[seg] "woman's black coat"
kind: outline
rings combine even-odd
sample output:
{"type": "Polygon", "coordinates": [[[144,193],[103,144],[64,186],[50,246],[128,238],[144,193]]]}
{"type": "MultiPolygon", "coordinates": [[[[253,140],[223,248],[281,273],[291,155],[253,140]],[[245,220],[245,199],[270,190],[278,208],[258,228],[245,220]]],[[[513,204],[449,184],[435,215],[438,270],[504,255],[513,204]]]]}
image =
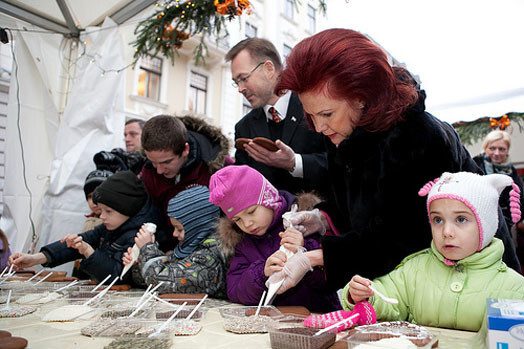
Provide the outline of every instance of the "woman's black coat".
{"type": "MultiPolygon", "coordinates": [[[[465,171],[482,173],[460,141],[457,134],[449,124],[442,122],[424,111],[424,94],[422,90],[419,102],[407,111],[403,120],[385,132],[371,133],[357,127],[348,139],[344,141],[337,147],[327,140],[329,177],[335,200],[318,206],[330,215],[341,236],[324,236],[322,240],[324,263],[329,285],[335,289],[342,287],[356,274],[372,279],[390,272],[409,254],[429,247],[432,238],[426,206],[426,197],[418,197],[418,191],[423,185],[440,176],[444,171],[453,172],[465,171]]],[[[521,270],[504,219],[499,219],[499,230],[496,236],[503,240],[506,248],[504,260],[512,269],[521,270]]]]}

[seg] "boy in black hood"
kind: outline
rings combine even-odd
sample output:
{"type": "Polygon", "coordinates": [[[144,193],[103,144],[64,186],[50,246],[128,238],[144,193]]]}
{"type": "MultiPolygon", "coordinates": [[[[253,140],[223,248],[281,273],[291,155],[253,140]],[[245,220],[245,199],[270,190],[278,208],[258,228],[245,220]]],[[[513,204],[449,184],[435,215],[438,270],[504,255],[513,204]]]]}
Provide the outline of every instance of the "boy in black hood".
{"type": "MultiPolygon", "coordinates": [[[[33,254],[14,253],[8,262],[15,265],[15,270],[41,264],[45,267],[54,267],[82,257],[79,269],[89,275],[92,279],[100,281],[110,274],[114,277],[119,276],[123,268],[122,258],[125,251],[134,244],[134,238],[137,232],[144,223],[149,222],[157,224],[161,224],[161,216],[150,200],[141,181],[130,171],[122,171],[113,175],[94,190],[93,201],[101,210],[100,217],[104,223],[91,230],[81,234],[68,234],[60,240],[42,247],[39,253],[33,254]]],[[[129,277],[123,279],[124,283],[130,281],[129,277]]]]}

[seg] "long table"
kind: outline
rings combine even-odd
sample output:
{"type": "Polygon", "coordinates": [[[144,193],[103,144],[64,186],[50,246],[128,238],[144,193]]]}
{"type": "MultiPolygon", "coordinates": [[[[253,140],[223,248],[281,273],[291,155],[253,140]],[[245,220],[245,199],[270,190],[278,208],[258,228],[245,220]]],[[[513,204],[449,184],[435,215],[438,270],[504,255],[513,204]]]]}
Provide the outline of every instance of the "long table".
{"type": "MultiPolygon", "coordinates": [[[[13,336],[25,337],[29,342],[28,348],[46,349],[44,348],[61,349],[80,348],[85,349],[102,348],[113,340],[112,338],[93,337],[87,337],[80,334],[80,329],[87,325],[90,321],[81,321],[57,323],[49,323],[41,321],[41,317],[45,314],[46,306],[42,306],[39,310],[32,314],[17,318],[0,318],[0,328],[11,332],[13,336]]],[[[220,306],[224,306],[224,302],[208,299],[205,306],[210,307],[202,321],[202,330],[196,336],[174,336],[172,348],[214,348],[245,349],[258,348],[263,349],[270,348],[269,334],[237,334],[225,331],[223,327],[223,322],[218,310],[220,306]]],[[[470,332],[449,330],[436,328],[428,328],[439,336],[439,348],[448,349],[471,348],[468,340],[476,333],[470,332]]],[[[346,348],[345,342],[342,340],[333,347],[338,348],[346,348]]],[[[342,339],[346,334],[341,332],[336,339],[342,339]]]]}

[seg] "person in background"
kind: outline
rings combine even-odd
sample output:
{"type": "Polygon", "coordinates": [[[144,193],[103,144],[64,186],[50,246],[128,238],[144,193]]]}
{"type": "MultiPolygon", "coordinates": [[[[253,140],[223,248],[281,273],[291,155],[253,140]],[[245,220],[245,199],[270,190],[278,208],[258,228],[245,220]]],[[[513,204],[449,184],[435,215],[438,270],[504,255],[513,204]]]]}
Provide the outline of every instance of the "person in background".
{"type": "MultiPolygon", "coordinates": [[[[298,94],[310,125],[324,137],[328,154],[328,176],[325,180],[331,183],[334,198],[316,206],[319,211],[297,213],[288,221],[307,234],[312,231],[334,231],[340,234],[322,237],[322,250],[307,252],[312,265],[324,265],[328,282],[334,290],[343,287],[353,274],[362,274],[372,278],[383,275],[397,266],[405,256],[427,247],[431,240],[431,232],[426,220],[424,201],[415,194],[423,184],[445,172],[481,172],[463,145],[452,127],[425,111],[425,92],[417,88],[417,84],[405,69],[392,67],[385,52],[362,33],[347,29],[328,29],[305,39],[296,45],[288,57],[277,90],[290,90],[298,94]],[[373,255],[381,258],[370,258],[369,246],[374,246],[373,255]]],[[[499,220],[498,236],[504,241],[505,249],[504,261],[515,270],[521,270],[504,220],[499,220]]]]}
{"type": "Polygon", "coordinates": [[[6,235],[3,230],[0,229],[0,272],[4,270],[8,265],[8,261],[10,256],[11,256],[11,251],[10,249],[8,240],[6,235]]]}
{"type": "MultiPolygon", "coordinates": [[[[68,234],[60,240],[42,247],[38,254],[13,253],[8,262],[14,265],[16,270],[41,264],[45,267],[51,268],[82,257],[79,270],[88,274],[93,280],[100,281],[110,275],[114,277],[120,275],[123,268],[122,259],[124,254],[134,243],[134,238],[137,232],[143,224],[149,222],[157,224],[162,220],[161,216],[150,200],[141,181],[130,171],[121,171],[111,176],[95,189],[93,196],[93,201],[101,210],[100,217],[104,223],[91,230],[81,234],[68,234]]],[[[131,283],[131,274],[129,272],[120,283],[131,283]]]]}
{"type": "Polygon", "coordinates": [[[210,202],[220,207],[227,217],[222,218],[218,230],[226,255],[232,255],[227,275],[227,296],[231,301],[248,305],[257,305],[267,287],[269,278],[278,273],[285,278],[273,304],[278,305],[302,305],[315,312],[323,312],[341,309],[337,294],[326,290],[324,272],[319,268],[313,268],[304,254],[305,250],[318,249],[320,246],[318,234],[304,238],[300,232],[292,228],[283,231],[283,216],[296,202],[298,209],[310,209],[319,198],[309,195],[297,197],[285,191],[279,191],[259,172],[248,166],[228,166],[214,173],[210,181],[210,202]],[[295,254],[289,257],[280,249],[281,245],[295,254]]]}
{"type": "MultiPolygon", "coordinates": [[[[226,261],[221,251],[215,231],[220,212],[219,208],[209,202],[209,189],[204,186],[196,185],[179,193],[169,201],[167,213],[174,227],[173,237],[179,241],[172,254],[167,255],[160,250],[153,236],[142,227],[135,239],[135,243],[140,249],[138,264],[132,268],[133,276],[136,283],[145,285],[163,283],[158,290],[161,293],[207,293],[210,297],[225,298],[226,286],[226,261]]],[[[124,256],[124,264],[129,264],[132,260],[130,256],[130,248],[124,256]]]]}
{"type": "Polygon", "coordinates": [[[235,125],[235,139],[262,137],[275,141],[278,151],[272,152],[251,141],[235,153],[235,164],[252,166],[279,189],[296,194],[300,192],[314,190],[324,198],[329,194],[328,183],[324,180],[327,173],[327,158],[321,135],[317,134],[308,128],[301,104],[296,94],[287,92],[279,97],[274,91],[282,69],[281,59],[275,47],[270,41],[260,38],[248,38],[237,43],[226,55],[226,61],[231,61],[233,84],[254,108],[235,125]]]}
{"type": "MultiPolygon", "coordinates": [[[[507,175],[511,177],[516,185],[518,185],[521,191],[520,196],[520,208],[524,207],[524,195],[523,191],[524,187],[522,179],[513,165],[510,159],[509,154],[511,143],[511,139],[510,134],[505,131],[499,130],[493,130],[485,138],[482,145],[483,153],[476,156],[473,159],[486,174],[498,173],[507,175]]],[[[517,248],[517,252],[522,268],[524,261],[524,224],[522,221],[514,224],[511,219],[510,204],[509,196],[510,188],[506,188],[501,194],[499,202],[507,224],[510,229],[517,248]],[[521,241],[518,241],[519,237],[521,241]]]]}
{"type": "Polygon", "coordinates": [[[157,234],[156,239],[161,250],[166,251],[173,250],[177,242],[171,235],[173,228],[167,214],[168,201],[189,186],[194,184],[208,186],[211,174],[224,166],[229,158],[229,142],[219,129],[206,123],[204,120],[188,116],[180,118],[167,115],[158,115],[148,120],[143,128],[141,144],[148,160],[142,170],[142,178],[147,191],[155,204],[162,212],[165,218],[165,224],[170,228],[165,230],[166,234],[157,234]]]}
{"type": "Polygon", "coordinates": [[[126,148],[126,152],[136,152],[134,151],[141,152],[141,137],[142,131],[145,121],[138,119],[130,119],[126,121],[125,126],[124,132],[126,148]]]}
{"type": "Polygon", "coordinates": [[[108,178],[114,173],[106,170],[95,170],[90,172],[86,178],[83,189],[88,204],[91,212],[87,215],[81,232],[82,233],[93,229],[97,226],[103,223],[100,217],[101,210],[93,201],[93,196],[94,190],[108,178]]]}
{"type": "MultiPolygon", "coordinates": [[[[346,286],[341,297],[345,311],[352,309],[354,304],[369,298],[379,321],[406,320],[420,325],[441,327],[478,332],[486,316],[486,298],[524,300],[524,277],[506,266],[502,259],[504,244],[494,236],[498,226],[498,204],[500,194],[504,188],[510,188],[513,206],[512,217],[514,221],[520,220],[519,189],[509,176],[499,174],[481,175],[465,172],[455,173],[443,173],[440,179],[427,183],[418,193],[422,196],[427,196],[427,210],[433,238],[431,247],[406,257],[399,266],[386,275],[371,280],[355,275],[346,286]],[[375,296],[369,285],[388,297],[397,299],[399,304],[390,304],[375,296]]],[[[309,322],[323,327],[330,324],[326,316],[312,316],[309,322]]]]}
{"type": "MultiPolygon", "coordinates": [[[[87,231],[92,230],[97,226],[104,223],[99,217],[101,212],[100,208],[93,202],[92,197],[95,189],[114,173],[106,170],[95,170],[90,172],[86,178],[83,189],[88,204],[91,212],[87,215],[80,233],[83,233],[87,231]]],[[[77,259],[74,264],[72,276],[82,279],[89,279],[89,275],[79,270],[82,259],[77,259]]]]}

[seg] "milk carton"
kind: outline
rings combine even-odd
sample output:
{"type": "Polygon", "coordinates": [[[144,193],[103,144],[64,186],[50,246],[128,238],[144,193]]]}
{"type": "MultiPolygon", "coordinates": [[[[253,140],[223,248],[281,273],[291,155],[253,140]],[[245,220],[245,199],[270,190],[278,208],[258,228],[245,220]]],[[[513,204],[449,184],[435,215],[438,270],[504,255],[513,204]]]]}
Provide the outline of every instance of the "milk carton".
{"type": "Polygon", "coordinates": [[[487,299],[488,336],[489,349],[524,349],[524,300],[491,299],[487,299]]]}

